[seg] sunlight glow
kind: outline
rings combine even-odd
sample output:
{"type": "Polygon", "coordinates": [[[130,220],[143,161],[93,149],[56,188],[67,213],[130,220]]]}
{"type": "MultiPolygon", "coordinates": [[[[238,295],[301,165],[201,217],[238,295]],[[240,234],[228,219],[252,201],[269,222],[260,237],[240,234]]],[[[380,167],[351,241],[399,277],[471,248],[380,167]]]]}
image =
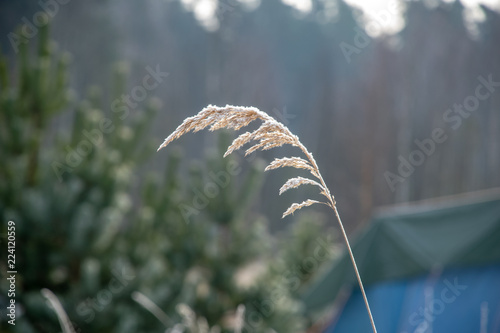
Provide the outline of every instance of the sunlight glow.
{"type": "MultiPolygon", "coordinates": [[[[405,4],[413,0],[345,0],[348,4],[361,10],[362,15],[359,19],[361,24],[363,24],[368,34],[373,37],[379,36],[385,34],[394,34],[401,30],[404,26],[403,12],[405,8],[405,4]]],[[[218,29],[220,24],[217,14],[217,9],[222,6],[231,8],[235,8],[235,3],[238,2],[244,5],[247,9],[251,10],[260,4],[260,0],[182,0],[184,7],[188,10],[193,12],[197,20],[209,31],[214,31],[218,29]]],[[[495,10],[500,10],[500,0],[460,0],[467,9],[464,13],[464,20],[470,32],[474,35],[474,30],[478,23],[484,19],[484,14],[479,5],[483,4],[495,10]]],[[[303,13],[307,13],[311,11],[313,5],[312,0],[282,0],[283,3],[292,7],[303,13]]],[[[442,0],[446,2],[453,2],[458,0],[442,0]]],[[[431,3],[431,0],[422,0],[431,3]]],[[[322,0],[327,3],[330,0],[322,0]]]]}
{"type": "MultiPolygon", "coordinates": [[[[373,37],[386,33],[390,34],[400,31],[404,26],[404,20],[402,16],[405,4],[410,0],[346,0],[347,3],[362,10],[364,15],[363,20],[366,26],[367,33],[373,37]],[[370,23],[372,27],[370,30],[370,23]],[[376,28],[377,26],[382,28],[376,28]]],[[[483,4],[493,9],[500,10],[500,1],[496,0],[462,0],[462,2],[467,9],[464,13],[464,19],[469,31],[473,34],[476,27],[476,23],[484,20],[484,14],[478,5],[483,4]]],[[[445,2],[453,2],[456,0],[445,0],[445,2]]],[[[433,1],[426,1],[429,3],[433,1]]]]}
{"type": "Polygon", "coordinates": [[[282,0],[282,2],[288,5],[293,7],[302,12],[307,12],[311,11],[312,7],[312,1],[310,0],[282,0]]]}

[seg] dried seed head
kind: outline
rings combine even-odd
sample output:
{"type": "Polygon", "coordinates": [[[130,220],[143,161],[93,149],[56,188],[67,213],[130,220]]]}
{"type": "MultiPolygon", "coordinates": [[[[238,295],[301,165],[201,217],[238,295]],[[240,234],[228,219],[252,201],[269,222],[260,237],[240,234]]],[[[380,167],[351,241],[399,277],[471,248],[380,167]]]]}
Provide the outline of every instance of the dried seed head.
{"type": "MultiPolygon", "coordinates": [[[[308,169],[320,182],[300,177],[289,179],[280,190],[280,194],[291,188],[295,188],[303,184],[312,184],[320,187],[320,194],[327,198],[326,203],[309,199],[299,204],[294,202],[283,214],[283,218],[304,207],[319,203],[326,204],[334,210],[345,240],[366,305],[374,333],[377,332],[364,289],[344,228],[337,211],[334,199],[325,184],[313,156],[300,141],[298,137],[292,134],[288,128],[265,113],[255,108],[237,107],[228,105],[221,107],[209,105],[193,117],[188,118],[160,145],[159,150],[189,131],[198,131],[210,126],[211,131],[223,128],[239,129],[248,125],[255,120],[259,119],[263,122],[257,130],[251,133],[246,133],[239,136],[226,151],[225,156],[242,147],[251,141],[256,141],[252,147],[247,150],[247,154],[260,149],[265,150],[288,144],[298,147],[306,156],[308,161],[298,158],[286,158],[275,160],[265,170],[270,170],[285,166],[290,166],[303,169],[308,169]]],[[[179,312],[187,319],[192,320],[193,316],[189,309],[181,307],[179,312]]]]}
{"type": "Polygon", "coordinates": [[[295,178],[289,179],[280,189],[279,193],[280,195],[286,191],[290,189],[296,188],[302,185],[306,184],[318,186],[321,190],[322,191],[324,190],[323,186],[317,182],[313,180],[306,178],[301,177],[297,177],[295,178]]]}
{"type": "Polygon", "coordinates": [[[315,177],[319,178],[319,177],[316,171],[312,165],[307,161],[299,157],[286,157],[284,158],[276,159],[267,166],[265,170],[266,171],[272,170],[283,167],[293,167],[299,169],[305,169],[310,171],[315,177]]]}
{"type": "Polygon", "coordinates": [[[297,209],[317,203],[324,203],[334,208],[334,202],[320,174],[313,156],[302,144],[297,136],[293,135],[287,127],[265,113],[253,107],[242,107],[230,106],[220,107],[209,105],[196,115],[188,118],[170,135],[164,141],[158,149],[164,148],[172,141],[191,131],[196,132],[208,127],[212,131],[224,128],[239,130],[256,120],[261,120],[262,124],[256,130],[242,134],[235,139],[225,152],[224,157],[250,143],[254,144],[246,150],[245,156],[259,150],[267,150],[287,144],[297,147],[306,155],[307,160],[297,157],[276,159],[265,170],[271,170],[286,166],[309,170],[313,176],[317,178],[320,182],[301,177],[289,179],[280,190],[280,194],[289,189],[298,187],[304,184],[314,185],[320,187],[320,193],[327,198],[327,203],[313,200],[308,200],[298,204],[293,204],[285,213],[283,217],[293,213],[297,209]]]}
{"type": "Polygon", "coordinates": [[[248,132],[246,132],[235,139],[231,145],[228,148],[224,155],[224,157],[239,149],[244,145],[252,140],[252,133],[248,132]]]}
{"type": "Polygon", "coordinates": [[[286,216],[294,213],[295,211],[307,206],[310,206],[316,203],[321,203],[321,202],[314,200],[309,199],[299,204],[297,203],[293,203],[285,212],[282,217],[282,218],[286,217],[286,216]]]}
{"type": "Polygon", "coordinates": [[[168,145],[170,142],[191,131],[196,132],[212,125],[211,130],[226,128],[239,129],[249,124],[256,119],[268,120],[269,116],[263,112],[255,108],[227,106],[222,108],[217,106],[209,105],[196,115],[185,119],[183,123],[169,136],[165,140],[158,150],[168,145]]]}

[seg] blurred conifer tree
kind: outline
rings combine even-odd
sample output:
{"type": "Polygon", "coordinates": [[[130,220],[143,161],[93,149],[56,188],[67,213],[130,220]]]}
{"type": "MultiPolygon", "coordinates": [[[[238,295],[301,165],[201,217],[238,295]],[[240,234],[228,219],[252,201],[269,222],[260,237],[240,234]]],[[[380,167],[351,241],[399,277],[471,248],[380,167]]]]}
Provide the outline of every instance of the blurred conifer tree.
{"type": "MultiPolygon", "coordinates": [[[[271,253],[276,252],[276,239],[269,234],[262,218],[250,212],[252,200],[262,180],[262,166],[257,162],[244,172],[237,157],[221,158],[228,137],[222,135],[219,150],[209,154],[207,166],[192,165],[186,187],[179,177],[180,153],[171,153],[163,176],[151,175],[144,182],[140,198],[132,198],[132,186],[139,167],[155,149],[144,138],[158,105],[153,99],[148,101],[144,110],[136,110],[126,120],[108,112],[101,89],[94,87],[83,101],[77,101],[69,87],[67,75],[69,55],[59,55],[45,28],[40,30],[38,50],[32,53],[25,42],[21,48],[16,71],[10,76],[5,58],[0,59],[0,218],[2,222],[1,248],[5,249],[6,221],[16,221],[17,317],[15,326],[7,325],[3,311],[0,321],[1,332],[60,332],[57,317],[39,293],[42,288],[48,288],[56,294],[78,332],[142,332],[165,331],[165,326],[130,298],[132,291],[141,291],[164,311],[173,325],[181,320],[175,308],[180,303],[189,305],[198,316],[205,317],[210,325],[218,325],[228,332],[238,304],[246,305],[246,331],[265,332],[271,329],[278,332],[300,332],[304,324],[299,303],[293,298],[283,271],[271,253]],[[54,117],[74,110],[69,133],[55,132],[54,117]]],[[[305,228],[300,223],[293,233],[300,243],[283,247],[285,262],[296,263],[313,254],[314,246],[300,247],[320,236],[320,228],[305,228]]],[[[118,67],[112,99],[124,92],[125,72],[118,67]]],[[[0,282],[0,305],[3,310],[9,301],[6,297],[7,283],[4,277],[0,282]]],[[[5,259],[0,258],[0,272],[7,272],[5,259]]]]}

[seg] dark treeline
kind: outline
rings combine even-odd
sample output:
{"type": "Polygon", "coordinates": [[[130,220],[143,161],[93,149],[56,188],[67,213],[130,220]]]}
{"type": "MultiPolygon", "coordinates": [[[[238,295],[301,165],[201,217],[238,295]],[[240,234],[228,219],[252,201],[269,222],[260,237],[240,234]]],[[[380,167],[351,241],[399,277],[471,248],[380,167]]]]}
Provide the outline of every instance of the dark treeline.
{"type": "MultiPolygon", "coordinates": [[[[500,60],[500,13],[484,7],[485,20],[472,29],[464,19],[464,7],[458,2],[428,6],[416,1],[405,2],[405,27],[396,35],[371,39],[366,33],[358,12],[339,0],[313,0],[313,11],[303,14],[277,0],[263,0],[257,8],[247,8],[237,1],[219,0],[217,17],[219,28],[211,32],[204,29],[193,13],[177,1],[74,1],[61,5],[53,20],[52,33],[60,48],[73,54],[73,69],[81,81],[72,83],[79,95],[91,84],[107,80],[116,61],[126,61],[131,71],[131,81],[140,84],[149,66],[169,73],[168,77],[150,93],[163,101],[152,135],[158,138],[158,143],[187,116],[192,115],[208,104],[231,104],[256,106],[285,122],[313,152],[328,183],[336,196],[344,219],[351,230],[363,223],[376,206],[422,199],[500,186],[500,60]]],[[[280,224],[279,217],[292,198],[299,200],[306,196],[299,191],[282,198],[276,196],[279,188],[288,175],[284,172],[267,176],[258,208],[264,210],[276,226],[280,224]]],[[[0,1],[2,49],[15,53],[8,34],[25,17],[29,20],[41,7],[33,2],[28,6],[11,6],[8,1],[0,1]]],[[[205,150],[217,139],[211,134],[204,133],[186,137],[180,144],[185,150],[184,156],[202,158],[205,150]]],[[[153,168],[160,169],[168,154],[162,154],[153,168]]],[[[53,128],[63,131],[65,122],[61,119],[53,128]]],[[[271,151],[263,156],[269,160],[281,152],[271,151]]],[[[394,4],[388,1],[388,11],[394,4]]]]}

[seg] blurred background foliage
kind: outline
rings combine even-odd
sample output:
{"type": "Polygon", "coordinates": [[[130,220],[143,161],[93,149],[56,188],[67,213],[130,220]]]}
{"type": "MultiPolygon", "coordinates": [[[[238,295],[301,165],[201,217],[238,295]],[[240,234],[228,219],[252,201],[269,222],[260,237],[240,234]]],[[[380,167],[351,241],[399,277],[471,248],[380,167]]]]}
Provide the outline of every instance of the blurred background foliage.
{"type": "MultiPolygon", "coordinates": [[[[443,119],[444,113],[473,93],[479,83],[476,77],[492,75],[494,81],[499,81],[500,69],[498,40],[500,31],[499,12],[487,6],[477,7],[474,12],[457,1],[406,1],[388,0],[367,20],[366,13],[339,0],[311,0],[311,11],[303,12],[278,0],[218,0],[213,19],[208,19],[197,11],[198,6],[211,8],[212,0],[148,0],[144,1],[91,0],[87,1],[64,1],[53,18],[53,36],[61,49],[70,52],[74,59],[70,84],[81,99],[90,85],[114,86],[109,71],[118,59],[126,61],[130,68],[127,92],[145,76],[145,67],[159,68],[170,75],[151,93],[161,98],[163,105],[148,133],[158,141],[174,130],[183,119],[209,104],[253,105],[284,121],[316,156],[327,183],[331,183],[349,232],[356,229],[378,206],[500,186],[499,111],[500,97],[496,92],[480,103],[478,109],[455,131],[443,119]],[[393,192],[385,177],[387,171],[398,174],[399,156],[408,160],[409,154],[419,147],[413,141],[429,138],[436,127],[444,128],[448,139],[409,176],[396,183],[393,192]],[[384,26],[383,13],[390,20],[397,17],[396,4],[402,9],[401,28],[394,33],[383,33],[375,38],[368,34],[366,41],[357,35],[367,26],[384,26]],[[340,46],[343,42],[356,48],[356,40],[362,42],[347,58],[340,46]]],[[[16,55],[8,36],[25,18],[32,22],[34,14],[42,10],[39,4],[25,0],[0,2],[1,24],[0,46],[10,59],[16,55]]],[[[277,173],[266,181],[256,207],[270,217],[271,230],[282,229],[280,218],[292,198],[304,196],[300,191],[277,198],[273,195],[289,175],[285,173],[277,173]]],[[[178,144],[185,148],[185,160],[191,160],[213,145],[215,139],[209,132],[183,138],[178,144]]],[[[169,152],[156,156],[143,170],[162,170],[169,152]]],[[[51,123],[52,129],[67,128],[72,121],[68,113],[57,116],[51,123]]],[[[269,160],[276,152],[260,155],[269,160]]],[[[186,161],[181,170],[188,170],[186,161]]]]}
{"type": "MultiPolygon", "coordinates": [[[[287,222],[279,218],[292,201],[304,199],[307,189],[276,196],[279,188],[294,170],[275,172],[264,180],[262,161],[297,153],[287,148],[247,158],[238,155],[222,160],[221,151],[233,134],[200,133],[184,137],[178,146],[154,155],[154,147],[184,119],[209,104],[254,105],[288,125],[315,155],[326,182],[332,189],[349,233],[356,231],[378,206],[500,186],[500,94],[494,92],[454,131],[443,122],[444,112],[474,93],[480,75],[500,82],[500,13],[487,6],[480,6],[480,20],[470,21],[469,12],[460,2],[403,1],[403,25],[399,31],[366,37],[367,44],[347,58],[339,45],[346,43],[352,45],[369,22],[362,11],[338,0],[311,0],[311,10],[303,12],[278,0],[254,1],[219,0],[213,15],[206,19],[195,8],[199,1],[163,0],[112,0],[60,1],[51,20],[51,33],[39,28],[31,37],[14,44],[8,36],[43,10],[39,2],[0,0],[0,44],[3,54],[0,69],[0,216],[2,224],[11,219],[17,222],[18,302],[23,310],[15,329],[1,322],[1,329],[19,332],[51,332],[59,330],[56,317],[41,297],[40,288],[49,288],[59,297],[71,319],[82,332],[146,332],[162,330],[163,325],[129,296],[134,290],[144,293],[175,322],[181,321],[174,307],[183,302],[211,323],[229,327],[238,304],[245,304],[248,324],[258,322],[279,332],[301,331],[307,324],[296,296],[335,254],[334,239],[325,237],[325,210],[319,207],[287,222]],[[383,174],[387,171],[397,173],[400,156],[407,158],[417,147],[413,140],[429,138],[436,127],[444,127],[449,138],[392,192],[383,174]],[[142,83],[150,67],[169,75],[121,120],[112,103],[142,83]],[[80,158],[75,152],[89,135],[99,142],[80,158]],[[234,173],[227,185],[218,186],[213,177],[231,169],[234,173]],[[318,256],[318,245],[327,243],[329,259],[310,261],[318,256]],[[276,291],[282,298],[269,314],[268,301],[276,291]],[[207,183],[216,183],[217,195],[210,197],[204,194],[207,183]],[[121,281],[121,292],[111,293],[111,281],[121,281]],[[95,131],[102,128],[104,118],[109,121],[100,141],[95,131]]],[[[5,264],[3,256],[0,261],[2,275],[5,264]]],[[[0,298],[2,310],[7,299],[0,298]]]]}
{"type": "MultiPolygon", "coordinates": [[[[301,260],[313,255],[321,234],[318,221],[306,217],[280,238],[270,234],[263,217],[251,211],[253,199],[262,184],[262,161],[252,160],[248,171],[241,168],[241,157],[220,159],[229,142],[227,134],[221,134],[219,147],[207,153],[206,163],[193,163],[185,179],[179,178],[180,150],[170,154],[163,174],[149,172],[144,181],[139,181],[140,167],[152,159],[153,145],[147,135],[153,118],[161,103],[152,97],[127,120],[105,110],[104,90],[94,86],[81,101],[69,87],[67,70],[70,56],[57,51],[56,45],[49,41],[47,28],[41,30],[37,49],[30,52],[26,44],[21,47],[14,77],[9,76],[5,57],[1,61],[0,130],[1,159],[0,174],[0,219],[16,221],[16,249],[18,318],[15,326],[8,325],[2,310],[1,332],[54,332],[60,330],[56,315],[42,297],[40,290],[47,287],[58,296],[78,332],[148,332],[164,330],[182,321],[176,309],[178,304],[185,304],[210,323],[231,332],[237,306],[243,304],[252,326],[259,331],[299,331],[306,326],[296,292],[309,280],[300,276],[299,271],[292,273],[293,290],[278,268],[275,251],[311,276],[326,260],[318,260],[313,271],[302,266],[301,260]],[[130,298],[133,291],[140,291],[165,312],[169,322],[163,323],[130,298]],[[50,127],[51,120],[65,110],[72,113],[71,124],[66,130],[56,131],[50,127]],[[278,242],[286,242],[290,248],[277,250],[278,242]],[[100,131],[106,118],[108,130],[100,131]],[[272,290],[278,294],[270,299],[272,290]]],[[[115,66],[115,86],[109,96],[114,99],[122,93],[127,69],[122,65],[115,66]]],[[[8,280],[0,281],[2,309],[7,307],[8,280]]],[[[331,251],[331,239],[320,251],[331,251]]],[[[8,270],[3,257],[0,264],[3,273],[8,270]]]]}

